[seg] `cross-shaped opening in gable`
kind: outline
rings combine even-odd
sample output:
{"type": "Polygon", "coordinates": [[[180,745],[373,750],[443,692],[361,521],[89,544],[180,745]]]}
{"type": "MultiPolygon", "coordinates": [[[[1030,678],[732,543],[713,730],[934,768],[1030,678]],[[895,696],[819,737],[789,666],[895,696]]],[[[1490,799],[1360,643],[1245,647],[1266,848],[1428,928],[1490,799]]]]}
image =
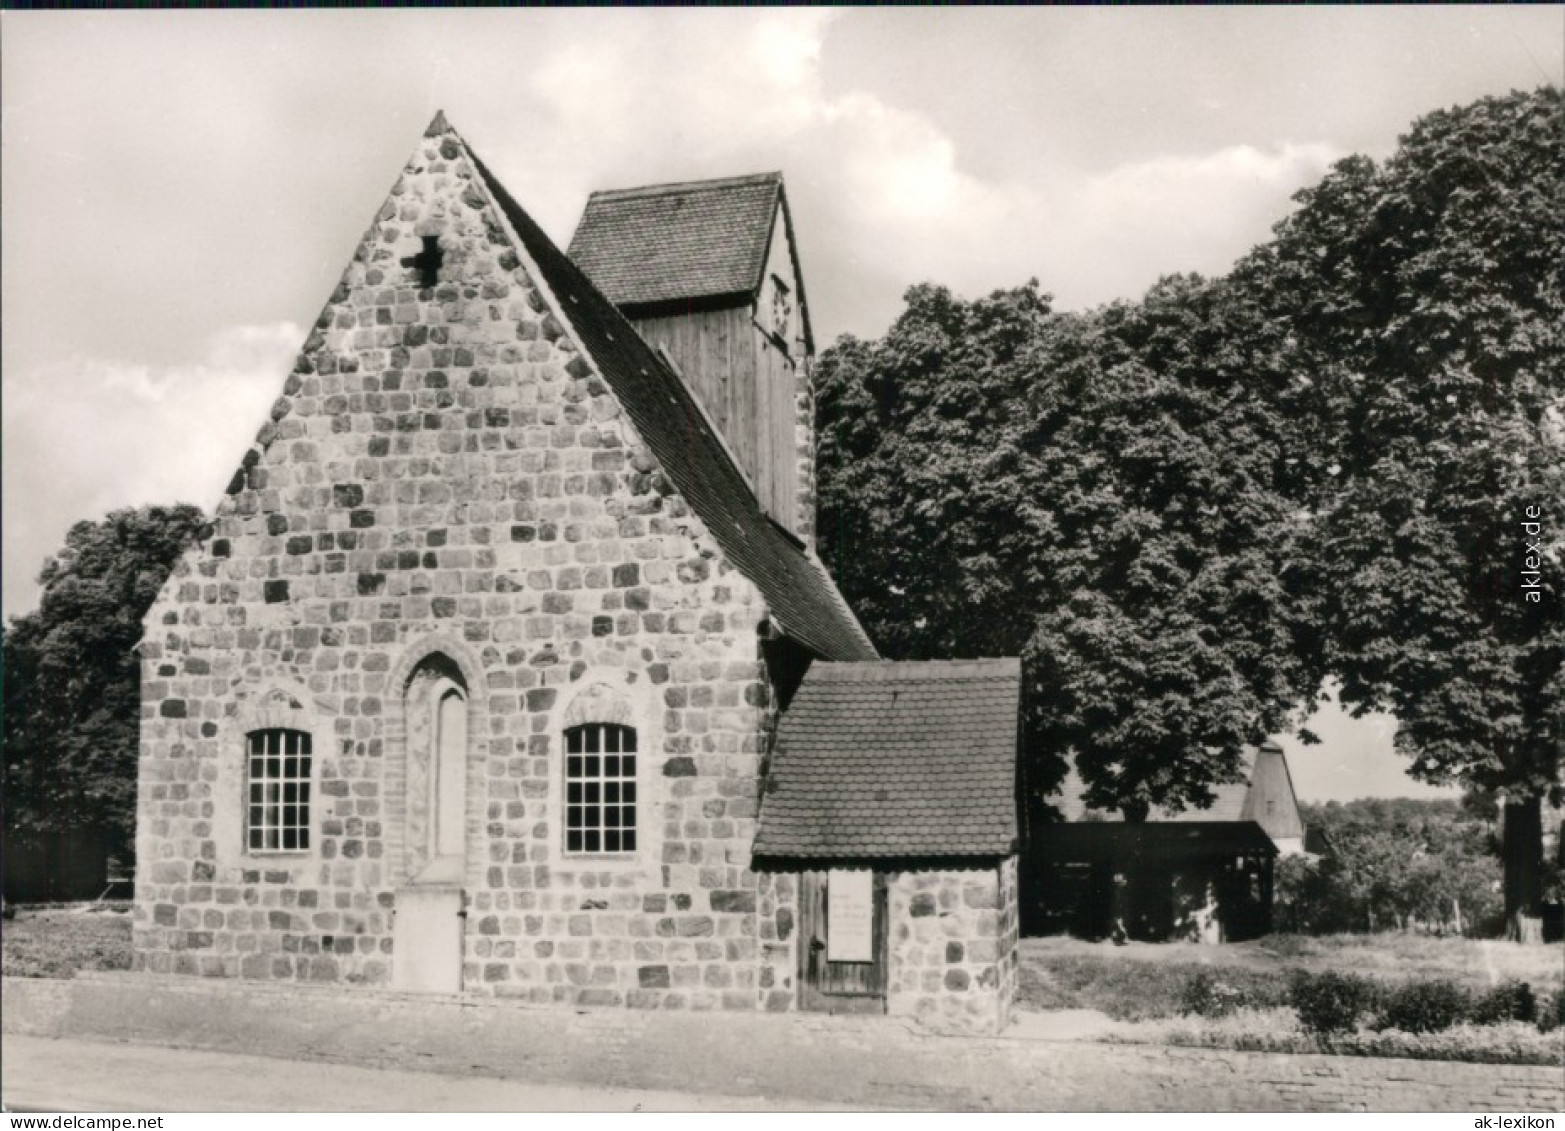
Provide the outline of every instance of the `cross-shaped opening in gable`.
{"type": "Polygon", "coordinates": [[[437,236],[422,236],[423,250],[414,256],[404,258],[400,261],[402,266],[419,271],[420,287],[429,288],[438,284],[439,272],[443,262],[443,253],[437,236]]]}

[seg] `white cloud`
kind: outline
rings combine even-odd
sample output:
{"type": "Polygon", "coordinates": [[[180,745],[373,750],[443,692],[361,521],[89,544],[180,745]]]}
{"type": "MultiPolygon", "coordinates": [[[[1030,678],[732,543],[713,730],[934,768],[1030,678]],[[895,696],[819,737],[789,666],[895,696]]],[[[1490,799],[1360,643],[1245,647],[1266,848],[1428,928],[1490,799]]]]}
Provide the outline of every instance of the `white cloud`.
{"type": "Polygon", "coordinates": [[[1162,157],[1121,166],[1087,181],[1083,189],[1083,216],[1099,230],[1125,225],[1144,231],[1182,227],[1186,242],[1224,242],[1237,223],[1257,218],[1278,217],[1285,211],[1288,198],[1298,186],[1317,180],[1341,153],[1329,145],[1288,143],[1265,151],[1245,144],[1198,156],[1162,157]]]}
{"type": "MultiPolygon", "coordinates": [[[[1222,271],[1286,211],[1288,194],[1316,177],[1338,153],[1327,145],[1234,146],[1192,156],[1164,156],[1094,173],[1041,159],[1026,181],[980,176],[964,165],[961,141],[929,116],[858,83],[828,90],[822,53],[839,12],[787,9],[760,11],[617,13],[610,34],[581,34],[539,41],[533,68],[507,77],[516,93],[497,100],[494,81],[451,70],[435,84],[447,92],[479,84],[456,104],[525,106],[522,115],[475,112],[478,145],[522,202],[562,241],[590,189],[782,167],[788,172],[819,334],[825,343],[841,331],[880,333],[907,285],[930,278],[969,296],[1036,276],[1069,307],[1136,295],[1165,271],[1222,271]]],[[[31,578],[71,522],[124,504],[185,499],[210,506],[264,414],[302,333],[290,322],[228,327],[186,364],[153,365],[111,345],[99,356],[31,367],[9,352],[5,392],[6,608],[33,599],[31,578]]],[[[159,227],[150,220],[128,230],[149,241],[167,241],[169,223],[189,224],[187,207],[159,227]]],[[[207,295],[179,299],[192,316],[208,308],[207,295]]],[[[185,275],[204,278],[212,264],[192,260],[185,275]]],[[[384,172],[365,170],[362,178],[380,185],[384,172]]]]}
{"type": "Polygon", "coordinates": [[[1092,304],[1116,297],[1134,298],[1162,274],[1195,271],[1210,275],[1224,273],[1238,257],[1270,236],[1270,228],[1290,211],[1293,192],[1318,180],[1343,152],[1325,143],[1287,143],[1263,148],[1247,145],[1229,146],[1207,154],[1166,156],[1126,164],[1060,187],[1052,214],[1036,234],[1051,250],[1050,259],[1096,264],[1090,269],[1073,269],[1071,283],[1060,296],[1067,305],[1092,304]]]}
{"type": "Polygon", "coordinates": [[[569,154],[518,187],[563,237],[587,190],[666,178],[714,175],[785,164],[793,182],[796,219],[802,186],[810,186],[814,216],[802,226],[820,329],[877,333],[903,287],[928,278],[968,295],[1038,277],[1068,307],[1139,295],[1162,274],[1175,271],[1222,272],[1288,211],[1291,192],[1317,178],[1340,152],[1319,142],[1231,146],[1203,154],[1162,156],[1097,172],[1045,161],[1042,180],[983,178],[964,166],[959,141],[928,116],[860,87],[827,91],[821,55],[837,13],[781,9],[738,22],[705,16],[647,21],[631,36],[578,40],[555,51],[529,80],[530,93],[549,109],[549,151],[569,154]]]}
{"type": "Polygon", "coordinates": [[[58,550],[70,525],[83,519],[97,519],[112,508],[152,503],[194,502],[210,511],[282,386],[290,361],[304,339],[301,328],[287,321],[268,325],[230,327],[211,337],[199,361],[169,367],[89,358],[6,377],[3,402],[4,604],[8,614],[22,611],[36,602],[35,578],[44,558],[58,550]]]}

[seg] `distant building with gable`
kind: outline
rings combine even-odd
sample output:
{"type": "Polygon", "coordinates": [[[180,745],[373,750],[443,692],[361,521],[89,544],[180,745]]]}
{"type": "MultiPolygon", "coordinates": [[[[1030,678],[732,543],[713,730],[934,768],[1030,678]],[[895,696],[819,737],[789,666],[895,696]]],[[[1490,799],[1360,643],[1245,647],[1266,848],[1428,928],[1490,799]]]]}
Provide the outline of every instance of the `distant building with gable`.
{"type": "Polygon", "coordinates": [[[1057,792],[1047,800],[1055,814],[1032,825],[1027,855],[1028,897],[1023,914],[1030,932],[1070,931],[1090,937],[1107,937],[1119,929],[1130,937],[1151,940],[1189,938],[1211,942],[1244,939],[1270,931],[1275,859],[1306,852],[1306,833],[1283,749],[1270,742],[1243,752],[1240,780],[1215,787],[1211,804],[1177,811],[1154,809],[1143,822],[1128,823],[1119,815],[1092,810],[1086,803],[1084,783],[1072,764],[1057,792]]]}

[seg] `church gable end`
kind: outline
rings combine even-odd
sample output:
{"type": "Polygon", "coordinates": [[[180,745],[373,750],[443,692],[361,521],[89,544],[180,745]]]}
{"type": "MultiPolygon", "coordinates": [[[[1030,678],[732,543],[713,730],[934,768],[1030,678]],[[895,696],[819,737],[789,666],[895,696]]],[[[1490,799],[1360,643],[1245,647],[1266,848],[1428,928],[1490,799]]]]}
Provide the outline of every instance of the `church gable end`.
{"type": "MultiPolygon", "coordinates": [[[[183,557],[145,624],[135,963],[160,972],[452,988],[579,1004],[755,1008],[787,982],[791,950],[780,947],[775,981],[758,939],[778,931],[756,917],[759,880],[748,868],[770,698],[756,631],[769,612],[757,584],[831,608],[811,560],[743,571],[710,525],[721,518],[730,544],[751,536],[742,502],[725,501],[715,470],[648,431],[667,424],[625,392],[632,373],[605,374],[603,338],[635,338],[620,322],[582,331],[586,290],[564,295],[536,232],[525,238],[462,140],[437,116],[371,225],[217,512],[213,536],[183,557]],[[282,723],[245,706],[274,684],[298,689],[282,723]],[[614,709],[567,715],[587,687],[614,709]],[[595,835],[567,844],[565,820],[595,835]],[[637,821],[645,835],[624,836],[619,821],[637,821]],[[280,835],[248,837],[254,823],[280,835]]],[[[787,915],[787,890],[767,906],[787,915]]]]}

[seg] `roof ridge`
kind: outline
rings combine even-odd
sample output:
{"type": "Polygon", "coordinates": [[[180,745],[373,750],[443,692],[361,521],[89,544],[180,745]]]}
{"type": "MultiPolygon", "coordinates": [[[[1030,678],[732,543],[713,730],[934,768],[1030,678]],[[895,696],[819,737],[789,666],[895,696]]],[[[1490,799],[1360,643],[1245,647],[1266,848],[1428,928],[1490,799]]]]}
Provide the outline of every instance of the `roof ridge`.
{"type": "Polygon", "coordinates": [[[589,200],[619,200],[707,189],[727,188],[753,184],[782,183],[783,175],[780,170],[709,179],[670,182],[619,189],[595,190],[589,194],[589,200]]]}
{"type": "Polygon", "coordinates": [[[826,661],[812,666],[806,678],[838,682],[865,682],[890,677],[906,682],[935,682],[950,683],[1019,678],[1021,661],[1016,657],[987,657],[961,660],[872,660],[826,661]]]}
{"type": "Polygon", "coordinates": [[[583,363],[600,374],[633,427],[724,556],[759,591],[769,611],[786,623],[794,639],[819,656],[875,656],[875,649],[828,574],[770,525],[753,489],[716,441],[719,433],[699,424],[696,393],[668,366],[579,265],[558,248],[455,129],[451,130],[476,172],[481,191],[495,207],[504,231],[546,304],[562,322],[568,340],[579,349],[583,363]]]}
{"type": "Polygon", "coordinates": [[[968,665],[995,665],[1019,663],[1019,656],[983,656],[962,658],[952,657],[943,658],[903,659],[882,658],[871,660],[833,661],[841,666],[857,665],[862,666],[895,664],[905,667],[923,666],[928,667],[943,666],[952,667],[968,665]]]}

